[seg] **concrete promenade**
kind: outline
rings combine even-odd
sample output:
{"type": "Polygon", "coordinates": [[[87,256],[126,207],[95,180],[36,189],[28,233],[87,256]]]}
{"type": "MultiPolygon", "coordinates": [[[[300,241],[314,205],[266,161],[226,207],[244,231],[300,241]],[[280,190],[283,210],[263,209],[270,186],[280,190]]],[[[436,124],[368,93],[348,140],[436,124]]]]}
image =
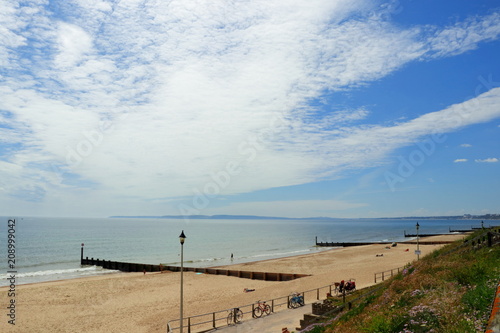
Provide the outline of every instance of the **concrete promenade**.
{"type": "Polygon", "coordinates": [[[300,321],[305,316],[303,315],[312,312],[312,304],[307,304],[296,309],[288,309],[280,311],[258,319],[246,318],[240,323],[236,325],[221,327],[208,332],[235,333],[252,333],[256,332],[275,333],[282,333],[282,328],[287,327],[290,332],[296,331],[296,328],[300,326],[300,321]]]}

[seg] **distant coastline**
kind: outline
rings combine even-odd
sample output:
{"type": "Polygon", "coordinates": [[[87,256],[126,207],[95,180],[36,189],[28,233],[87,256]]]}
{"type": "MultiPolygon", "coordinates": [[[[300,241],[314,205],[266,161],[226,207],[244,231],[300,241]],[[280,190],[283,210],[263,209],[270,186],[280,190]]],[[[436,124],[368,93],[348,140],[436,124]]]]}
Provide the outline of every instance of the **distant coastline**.
{"type": "MultiPolygon", "coordinates": [[[[270,220],[338,220],[355,219],[353,218],[343,218],[321,217],[292,218],[286,217],[257,216],[253,215],[186,215],[188,216],[180,215],[165,215],[161,216],[111,216],[108,218],[146,218],[169,219],[214,219],[221,220],[225,219],[236,220],[240,219],[243,220],[257,220],[261,219],[270,220]]],[[[355,218],[359,220],[391,219],[412,220],[418,219],[423,220],[445,220],[449,219],[460,220],[500,220],[500,214],[496,214],[474,215],[466,214],[459,216],[422,216],[400,217],[391,217],[369,218],[355,218]]]]}

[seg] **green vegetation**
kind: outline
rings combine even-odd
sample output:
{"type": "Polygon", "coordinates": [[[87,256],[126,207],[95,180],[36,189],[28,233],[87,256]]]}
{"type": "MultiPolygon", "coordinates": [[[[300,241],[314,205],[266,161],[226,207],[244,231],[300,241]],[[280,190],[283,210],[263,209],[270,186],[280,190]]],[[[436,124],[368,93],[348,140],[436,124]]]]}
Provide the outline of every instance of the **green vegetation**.
{"type": "MultiPolygon", "coordinates": [[[[350,311],[346,311],[309,331],[316,333],[421,333],[425,332],[444,333],[455,333],[484,332],[500,275],[500,246],[486,247],[474,251],[470,246],[460,247],[462,241],[447,246],[421,259],[387,282],[386,286],[358,303],[350,311]]],[[[480,231],[469,238],[479,235],[480,231]]]]}

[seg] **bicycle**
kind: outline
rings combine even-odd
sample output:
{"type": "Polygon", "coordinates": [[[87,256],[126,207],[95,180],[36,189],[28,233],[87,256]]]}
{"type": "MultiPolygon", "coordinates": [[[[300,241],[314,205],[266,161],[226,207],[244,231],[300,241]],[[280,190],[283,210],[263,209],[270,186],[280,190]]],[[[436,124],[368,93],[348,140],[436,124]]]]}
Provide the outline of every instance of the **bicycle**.
{"type": "Polygon", "coordinates": [[[289,308],[297,308],[305,305],[304,302],[304,297],[298,293],[294,293],[290,296],[292,296],[289,301],[289,305],[288,303],[289,308]]]}
{"type": "Polygon", "coordinates": [[[264,312],[267,316],[268,315],[271,313],[271,309],[269,305],[265,302],[261,302],[260,299],[257,303],[257,308],[256,306],[253,310],[253,316],[256,318],[260,318],[264,312]]]}
{"type": "Polygon", "coordinates": [[[241,309],[237,308],[230,309],[227,317],[227,321],[228,325],[231,325],[233,323],[235,324],[240,323],[243,317],[243,313],[241,309]]]}

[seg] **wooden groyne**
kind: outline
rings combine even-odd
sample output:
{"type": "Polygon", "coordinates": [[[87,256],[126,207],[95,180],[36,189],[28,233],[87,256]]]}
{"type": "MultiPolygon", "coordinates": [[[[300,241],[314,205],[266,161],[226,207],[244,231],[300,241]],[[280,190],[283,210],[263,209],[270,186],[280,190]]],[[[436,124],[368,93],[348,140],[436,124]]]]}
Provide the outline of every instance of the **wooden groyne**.
{"type": "Polygon", "coordinates": [[[478,230],[494,230],[498,228],[500,228],[500,226],[494,225],[495,226],[490,225],[489,227],[485,227],[482,222],[480,227],[472,227],[471,225],[470,229],[453,229],[449,228],[447,229],[451,232],[470,232],[478,230]]]}
{"type": "Polygon", "coordinates": [[[404,236],[407,237],[430,237],[434,236],[449,235],[449,233],[445,233],[427,234],[420,234],[420,232],[417,236],[417,234],[407,234],[405,230],[404,232],[404,236]]]}
{"type": "MultiPolygon", "coordinates": [[[[454,243],[454,241],[419,241],[418,243],[421,245],[438,245],[449,244],[454,243]]],[[[416,240],[412,240],[412,241],[399,242],[398,244],[413,244],[413,245],[417,244],[417,242],[416,240]]]]}
{"type": "MultiPolygon", "coordinates": [[[[281,273],[245,271],[217,268],[205,268],[183,267],[183,272],[192,272],[208,274],[229,276],[256,280],[273,281],[288,281],[308,276],[311,276],[307,274],[281,273]]],[[[106,269],[117,270],[125,272],[158,272],[163,271],[180,272],[181,268],[180,266],[172,266],[159,264],[157,265],[153,264],[131,263],[83,257],[83,247],[82,245],[81,256],[81,265],[90,265],[102,267],[106,269]]]]}
{"type": "Polygon", "coordinates": [[[449,226],[449,232],[451,233],[456,233],[454,232],[462,233],[470,232],[474,231],[471,229],[451,229],[449,226]]]}
{"type": "Polygon", "coordinates": [[[491,226],[491,225],[487,227],[483,226],[479,227],[471,227],[472,230],[470,231],[475,230],[484,230],[484,229],[488,230],[500,228],[500,226],[491,226]]]}
{"type": "Polygon", "coordinates": [[[87,257],[81,259],[81,265],[86,265],[99,266],[106,269],[117,270],[125,272],[158,272],[162,270],[167,270],[166,267],[160,267],[160,265],[149,264],[135,263],[121,262],[117,261],[105,260],[97,258],[96,259],[87,257]]]}
{"type": "MultiPolygon", "coordinates": [[[[311,276],[307,274],[280,273],[245,271],[215,268],[205,268],[183,267],[183,272],[194,272],[208,274],[230,276],[234,277],[268,281],[288,281],[303,277],[311,276]]],[[[85,257],[81,261],[81,265],[93,265],[102,267],[106,269],[119,270],[125,272],[158,272],[163,271],[180,272],[181,268],[180,266],[159,265],[149,264],[133,263],[104,260],[85,257]]]]}
{"type": "MultiPolygon", "coordinates": [[[[416,244],[416,239],[415,241],[395,242],[316,242],[316,246],[325,247],[349,247],[353,246],[374,245],[385,245],[390,246],[393,244],[404,244],[408,245],[412,244],[416,244]]],[[[440,245],[453,243],[453,241],[419,241],[419,245],[440,245]]]]}
{"type": "Polygon", "coordinates": [[[390,245],[393,243],[391,242],[317,242],[316,240],[316,246],[325,247],[349,247],[354,246],[371,245],[375,244],[386,245],[390,245]]]}

